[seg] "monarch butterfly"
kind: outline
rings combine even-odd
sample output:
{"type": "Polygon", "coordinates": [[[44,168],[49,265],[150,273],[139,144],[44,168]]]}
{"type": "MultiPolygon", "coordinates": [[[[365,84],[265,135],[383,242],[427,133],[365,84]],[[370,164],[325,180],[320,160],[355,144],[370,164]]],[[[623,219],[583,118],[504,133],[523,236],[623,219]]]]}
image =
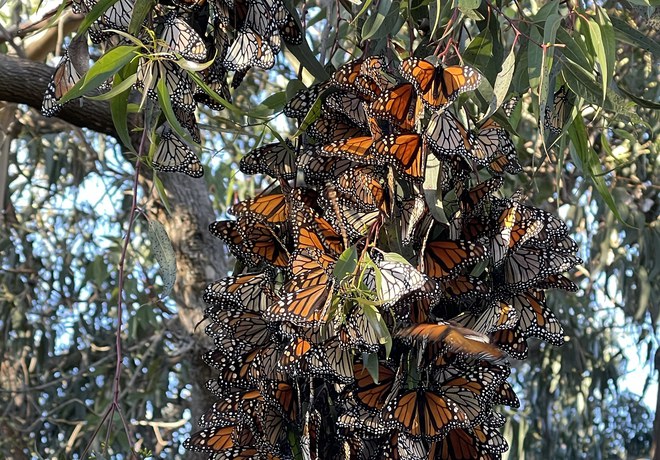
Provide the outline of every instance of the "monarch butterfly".
{"type": "Polygon", "coordinates": [[[81,77],[69,55],[68,50],[65,50],[49,82],[43,98],[41,112],[46,117],[51,117],[56,115],[61,109],[64,106],[58,102],[80,79],[81,77]]]}
{"type": "Polygon", "coordinates": [[[385,119],[394,123],[401,129],[406,130],[410,130],[414,129],[421,107],[418,103],[418,98],[411,83],[404,83],[384,92],[371,103],[369,107],[369,114],[375,117],[385,119]]]}
{"type": "Polygon", "coordinates": [[[353,372],[355,380],[354,384],[348,389],[348,393],[366,408],[381,410],[384,406],[394,385],[396,376],[396,372],[382,362],[379,362],[377,375],[374,377],[361,362],[356,362],[353,367],[353,372]]]}
{"type": "Polygon", "coordinates": [[[365,134],[365,131],[361,128],[352,124],[347,120],[345,121],[321,117],[312,123],[307,129],[307,133],[314,138],[321,144],[326,144],[348,138],[360,136],[365,134]]]}
{"type": "Polygon", "coordinates": [[[277,142],[265,145],[253,150],[248,153],[240,160],[239,169],[246,174],[264,174],[274,178],[280,178],[284,180],[291,180],[295,178],[297,173],[295,149],[292,143],[288,139],[284,144],[277,142]]]}
{"type": "Polygon", "coordinates": [[[289,259],[289,254],[284,244],[271,227],[257,221],[252,216],[234,221],[217,221],[208,226],[211,233],[224,241],[232,253],[249,266],[254,266],[264,261],[276,267],[287,267],[289,259]]]}
{"type": "Polygon", "coordinates": [[[292,262],[293,277],[284,285],[279,301],[273,304],[265,314],[266,319],[273,321],[289,321],[293,324],[303,326],[317,323],[325,319],[330,302],[334,284],[334,280],[328,272],[329,268],[323,258],[315,251],[309,249],[298,251],[295,255],[292,262]]]}
{"type": "Polygon", "coordinates": [[[418,234],[418,229],[427,228],[423,221],[429,214],[429,210],[423,195],[416,194],[415,196],[403,202],[400,207],[402,244],[407,245],[411,244],[416,234],[418,234]]]}
{"type": "Polygon", "coordinates": [[[422,137],[418,134],[403,134],[399,135],[390,135],[375,144],[375,151],[395,166],[398,172],[407,179],[416,182],[423,181],[425,175],[426,163],[426,151],[422,146],[422,137]]]}
{"type": "Polygon", "coordinates": [[[152,160],[153,167],[158,171],[183,173],[194,178],[199,178],[203,176],[204,172],[203,168],[196,154],[170,129],[167,127],[161,136],[159,143],[152,160]]]}
{"type": "Polygon", "coordinates": [[[333,257],[337,257],[345,250],[343,238],[336,231],[329,221],[319,216],[309,208],[303,209],[299,208],[294,210],[294,221],[292,233],[295,245],[298,249],[306,249],[319,250],[333,257]]]}
{"type": "Polygon", "coordinates": [[[503,268],[503,276],[506,289],[511,290],[525,290],[535,285],[535,283],[553,274],[558,274],[569,270],[582,261],[572,255],[568,255],[550,252],[539,249],[526,247],[522,247],[504,259],[503,268]]]}
{"type": "Polygon", "coordinates": [[[213,93],[209,93],[204,89],[198,86],[193,95],[194,101],[204,104],[213,110],[221,111],[225,109],[225,106],[213,98],[211,94],[217,94],[227,102],[231,102],[231,96],[227,79],[227,71],[222,65],[222,55],[221,52],[208,69],[204,69],[200,73],[203,78],[205,83],[213,93]]]}
{"type": "Polygon", "coordinates": [[[500,458],[499,454],[508,450],[508,444],[498,431],[485,424],[479,424],[469,428],[460,428],[450,431],[444,439],[438,442],[436,458],[443,460],[467,460],[478,459],[483,460],[500,458]]]}
{"type": "MultiPolygon", "coordinates": [[[[384,435],[388,432],[380,417],[380,411],[366,408],[353,402],[353,405],[341,413],[337,420],[337,426],[347,433],[351,433],[360,432],[362,438],[380,437],[384,435]]],[[[354,445],[353,448],[358,450],[358,452],[352,452],[351,458],[375,458],[371,456],[366,457],[360,455],[365,448],[375,455],[376,446],[368,446],[354,445]]],[[[346,405],[349,405],[352,401],[348,400],[346,405]]]]}
{"type": "Polygon", "coordinates": [[[399,394],[383,409],[382,418],[391,427],[402,431],[415,438],[421,438],[431,441],[442,439],[450,429],[469,426],[470,420],[467,414],[455,403],[434,390],[423,388],[415,388],[411,390],[404,390],[399,394]]]}
{"type": "Polygon", "coordinates": [[[376,261],[376,268],[372,269],[377,271],[374,277],[375,286],[371,286],[376,292],[383,308],[391,307],[404,297],[413,296],[422,296],[435,289],[435,285],[422,273],[415,269],[411,264],[390,260],[376,261]]]}
{"type": "Polygon", "coordinates": [[[223,397],[234,388],[250,389],[264,380],[282,380],[286,377],[278,370],[277,365],[281,351],[279,345],[272,343],[250,350],[237,357],[229,357],[219,349],[212,350],[202,355],[204,362],[211,367],[221,370],[219,377],[208,381],[206,387],[215,395],[223,397]]]}
{"type": "Polygon", "coordinates": [[[475,297],[479,298],[484,297],[489,291],[488,287],[481,279],[467,275],[457,275],[456,277],[449,279],[442,279],[439,283],[442,291],[447,299],[452,300],[460,300],[464,298],[470,298],[475,297]]]}
{"type": "Polygon", "coordinates": [[[179,123],[190,135],[192,139],[195,143],[201,143],[201,139],[199,127],[196,120],[194,112],[178,109],[174,109],[173,111],[176,119],[179,123]]]}
{"type": "Polygon", "coordinates": [[[434,342],[444,343],[450,351],[457,353],[462,353],[492,362],[496,363],[505,361],[505,355],[496,347],[489,343],[490,342],[488,336],[474,330],[452,325],[448,323],[441,322],[439,323],[424,323],[412,325],[397,332],[397,336],[415,341],[434,342]]]}
{"type": "Polygon", "coordinates": [[[284,5],[282,5],[279,15],[282,19],[278,20],[279,34],[284,40],[286,42],[292,45],[300,45],[303,41],[303,33],[294,18],[284,5]]]}
{"type": "Polygon", "coordinates": [[[355,86],[355,81],[362,73],[362,65],[364,61],[363,59],[355,59],[343,65],[336,71],[334,73],[331,79],[332,85],[344,90],[354,90],[355,86]]]}
{"type": "Polygon", "coordinates": [[[279,452],[284,451],[289,447],[285,445],[286,438],[288,431],[288,421],[274,409],[265,406],[263,412],[257,417],[253,418],[254,427],[256,428],[255,435],[261,444],[263,445],[262,450],[266,453],[278,454],[279,452]]]}
{"type": "Polygon", "coordinates": [[[360,163],[365,164],[381,164],[384,163],[373,154],[372,147],[374,144],[374,139],[370,136],[360,136],[336,141],[324,146],[319,153],[328,156],[336,156],[360,163]]]}
{"type": "Polygon", "coordinates": [[[503,405],[508,406],[512,408],[516,408],[520,407],[520,402],[515,392],[511,386],[507,381],[503,381],[502,383],[495,392],[493,396],[493,405],[503,405]]]}
{"type": "Polygon", "coordinates": [[[251,67],[259,67],[263,69],[268,69],[272,68],[275,62],[275,55],[267,39],[261,36],[253,30],[248,27],[244,27],[239,30],[235,39],[229,48],[222,64],[229,70],[240,72],[246,71],[251,67]]]}
{"type": "Polygon", "coordinates": [[[528,347],[526,339],[516,327],[512,329],[505,329],[497,331],[491,334],[491,341],[511,357],[518,360],[523,360],[527,358],[528,352],[528,347]]]}
{"type": "Polygon", "coordinates": [[[203,295],[203,301],[210,305],[222,307],[229,302],[230,304],[229,308],[239,308],[246,311],[259,312],[265,311],[272,301],[273,289],[273,284],[271,276],[264,272],[262,273],[250,273],[237,276],[230,276],[210,284],[206,288],[203,295]]]}
{"type": "Polygon", "coordinates": [[[333,111],[346,116],[351,121],[360,127],[366,128],[368,124],[367,115],[364,106],[365,103],[360,99],[355,97],[349,93],[345,92],[337,92],[329,95],[324,101],[322,110],[326,113],[329,111],[333,111]]]}
{"type": "Polygon", "coordinates": [[[211,408],[202,415],[199,421],[200,427],[207,428],[222,425],[230,425],[240,423],[244,417],[252,415],[264,399],[259,390],[249,390],[247,391],[241,391],[228,395],[225,400],[214,403],[211,408]]]}
{"type": "Polygon", "coordinates": [[[260,36],[266,38],[271,36],[277,30],[278,20],[282,22],[283,18],[279,13],[283,5],[279,2],[269,2],[260,0],[258,1],[246,2],[247,8],[245,14],[243,27],[248,26],[260,36]]]}
{"type": "Polygon", "coordinates": [[[337,335],[342,343],[346,346],[352,348],[368,353],[375,353],[379,351],[381,343],[380,337],[376,330],[371,325],[362,307],[356,304],[348,313],[343,323],[337,326],[337,335]]]}
{"type": "Polygon", "coordinates": [[[545,109],[543,126],[553,134],[558,135],[563,131],[565,123],[571,111],[573,103],[573,94],[563,85],[554,93],[553,97],[552,106],[545,109]]]}
{"type": "Polygon", "coordinates": [[[202,430],[193,434],[190,438],[183,442],[186,449],[201,452],[226,452],[238,455],[243,449],[242,445],[244,441],[251,440],[251,436],[247,427],[231,425],[225,426],[220,425],[202,430]]]}
{"type": "Polygon", "coordinates": [[[175,53],[173,54],[165,54],[168,59],[176,59],[176,54],[187,60],[198,62],[203,62],[206,58],[207,54],[207,50],[203,40],[195,30],[185,21],[177,15],[177,12],[172,11],[164,16],[164,28],[161,36],[164,46],[160,51],[164,53],[175,53]]]}
{"type": "MultiPolygon", "coordinates": [[[[353,241],[368,235],[371,230],[381,219],[381,210],[365,211],[358,209],[350,203],[345,203],[344,200],[337,200],[332,193],[326,193],[326,196],[322,196],[319,200],[320,204],[326,209],[329,210],[326,215],[328,219],[335,227],[339,228],[343,236],[345,232],[347,238],[353,241]]],[[[345,244],[340,247],[345,247],[345,244]]]]}
{"type": "Polygon", "coordinates": [[[263,194],[251,199],[245,200],[230,207],[227,212],[231,215],[242,217],[252,216],[257,220],[271,226],[282,225],[289,221],[291,204],[290,200],[296,200],[301,202],[305,206],[311,209],[316,208],[316,202],[317,196],[315,190],[307,188],[295,188],[282,193],[263,194]]]}
{"type": "Polygon", "coordinates": [[[476,331],[483,334],[488,334],[497,330],[508,329],[515,327],[520,319],[519,311],[507,302],[498,301],[491,303],[483,312],[475,312],[471,311],[453,319],[455,321],[463,327],[476,331]]]}
{"type": "Polygon", "coordinates": [[[385,171],[381,168],[374,166],[353,165],[350,169],[342,171],[333,178],[332,183],[340,200],[346,200],[353,207],[357,210],[368,212],[378,210],[388,214],[390,201],[389,192],[385,185],[385,181],[384,177],[385,171]]]}
{"type": "Polygon", "coordinates": [[[436,66],[425,60],[412,57],[402,61],[400,67],[401,75],[408,81],[413,84],[424,102],[432,110],[442,110],[452,103],[461,93],[476,89],[481,81],[481,75],[473,68],[466,66],[452,66],[448,67],[436,66]]]}
{"type": "Polygon", "coordinates": [[[293,375],[303,375],[331,377],[342,383],[349,383],[353,381],[353,360],[351,352],[345,349],[337,338],[333,337],[319,344],[313,344],[303,338],[298,337],[291,343],[289,347],[285,347],[280,363],[284,371],[293,375]]]}
{"type": "Polygon", "coordinates": [[[289,383],[282,381],[274,381],[268,380],[263,382],[259,385],[262,397],[265,402],[283,416],[289,420],[296,420],[297,412],[298,394],[294,387],[289,383]]]}
{"type": "Polygon", "coordinates": [[[91,39],[95,44],[99,44],[115,33],[109,32],[108,29],[113,29],[128,32],[128,29],[135,4],[135,0],[119,0],[107,8],[104,12],[89,28],[89,35],[91,39]]]}
{"type": "Polygon", "coordinates": [[[191,112],[195,111],[195,101],[193,95],[193,82],[188,73],[179,67],[175,62],[166,60],[155,60],[141,59],[138,66],[135,85],[138,90],[146,91],[148,96],[154,100],[158,100],[158,95],[154,89],[158,81],[162,78],[165,82],[166,90],[174,109],[191,112]]]}
{"type": "Polygon", "coordinates": [[[512,151],[510,155],[499,154],[492,158],[487,166],[488,171],[495,175],[502,175],[506,172],[513,174],[517,174],[522,171],[522,167],[519,162],[515,151],[512,151]]]}
{"type": "Polygon", "coordinates": [[[573,282],[566,277],[562,275],[558,274],[553,274],[544,279],[537,282],[536,287],[540,289],[561,289],[572,292],[576,292],[578,290],[578,286],[573,282]]]}
{"type": "Polygon", "coordinates": [[[318,186],[322,186],[335,179],[336,175],[340,175],[358,164],[348,159],[338,158],[331,158],[315,155],[309,152],[303,152],[298,159],[298,164],[301,165],[305,178],[305,182],[310,185],[318,186]]]}
{"type": "Polygon", "coordinates": [[[506,256],[514,252],[541,231],[542,225],[540,221],[532,219],[527,221],[524,214],[519,211],[520,202],[516,199],[509,200],[495,200],[491,213],[494,218],[494,231],[490,238],[490,255],[494,266],[499,266],[506,256]],[[502,208],[500,204],[506,205],[502,208]]]}
{"type": "Polygon", "coordinates": [[[427,244],[424,256],[424,261],[425,273],[434,278],[446,278],[454,275],[465,266],[473,264],[485,259],[488,253],[485,247],[479,243],[463,241],[450,241],[434,241],[427,244]]]}
{"type": "Polygon", "coordinates": [[[422,439],[416,439],[402,432],[394,431],[386,439],[379,458],[386,460],[426,460],[430,458],[431,453],[422,439]]]}
{"type": "Polygon", "coordinates": [[[504,182],[503,178],[498,176],[484,181],[470,189],[462,192],[460,196],[460,203],[464,211],[468,214],[474,211],[476,207],[484,203],[485,198],[489,197],[496,191],[500,189],[504,182]]]}
{"type": "Polygon", "coordinates": [[[470,145],[468,132],[459,120],[454,115],[449,112],[443,112],[439,113],[434,113],[431,117],[424,133],[424,137],[433,153],[440,157],[451,157],[459,155],[467,157],[470,149],[470,145]]]}
{"type": "Polygon", "coordinates": [[[504,129],[492,118],[489,118],[478,127],[477,134],[471,133],[471,143],[470,156],[483,165],[491,164],[491,162],[498,154],[503,156],[508,159],[510,158],[514,159],[517,157],[515,146],[508,132],[504,129]]]}
{"type": "Polygon", "coordinates": [[[308,88],[298,91],[296,95],[284,106],[283,111],[284,115],[290,118],[294,118],[301,122],[307,115],[314,106],[320,96],[329,86],[328,82],[322,82],[311,86],[308,88]]]}
{"type": "Polygon", "coordinates": [[[564,342],[564,332],[561,324],[554,314],[546,305],[543,291],[530,291],[514,296],[511,300],[512,305],[518,312],[520,316],[519,329],[525,338],[532,336],[539,338],[555,346],[561,346],[564,342]]]}
{"type": "Polygon", "coordinates": [[[266,345],[274,336],[278,329],[267,321],[259,314],[251,312],[242,312],[238,314],[225,311],[215,317],[215,321],[224,320],[224,336],[217,337],[214,341],[215,345],[223,351],[226,355],[235,357],[244,353],[252,349],[266,345]]]}

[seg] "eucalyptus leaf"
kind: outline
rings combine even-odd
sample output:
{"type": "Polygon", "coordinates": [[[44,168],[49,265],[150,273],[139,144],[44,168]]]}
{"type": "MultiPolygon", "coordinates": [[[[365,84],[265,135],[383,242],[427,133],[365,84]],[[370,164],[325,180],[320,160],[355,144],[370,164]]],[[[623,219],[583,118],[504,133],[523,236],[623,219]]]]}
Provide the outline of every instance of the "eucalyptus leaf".
{"type": "Polygon", "coordinates": [[[160,295],[163,298],[168,296],[171,292],[176,280],[176,273],[177,269],[175,253],[171,242],[163,225],[159,222],[151,219],[148,223],[148,233],[152,252],[160,267],[159,273],[163,281],[163,289],[160,295]]]}

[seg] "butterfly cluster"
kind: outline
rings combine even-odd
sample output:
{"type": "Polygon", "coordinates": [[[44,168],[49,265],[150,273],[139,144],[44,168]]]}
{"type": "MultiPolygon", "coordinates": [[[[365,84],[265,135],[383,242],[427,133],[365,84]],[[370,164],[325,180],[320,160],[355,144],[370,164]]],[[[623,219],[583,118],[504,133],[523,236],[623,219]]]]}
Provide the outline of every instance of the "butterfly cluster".
{"type": "Polygon", "coordinates": [[[200,419],[201,429],[185,442],[186,448],[209,453],[213,459],[247,458],[378,459],[498,459],[508,446],[498,430],[506,421],[495,409],[497,405],[519,406],[518,398],[506,380],[510,371],[509,359],[525,359],[531,336],[561,346],[564,330],[544,301],[546,288],[577,289],[563,274],[579,263],[576,246],[563,222],[549,213],[525,204],[521,196],[499,197],[504,175],[522,171],[509,133],[492,119],[468,128],[451,109],[461,95],[478,87],[481,76],[475,69],[463,66],[442,67],[418,58],[403,59],[396,73],[382,57],[369,57],[350,62],[336,71],[330,80],[300,92],[285,106],[285,114],[300,121],[303,134],[294,141],[266,145],[247,154],[239,163],[242,173],[267,175],[275,181],[265,193],[232,206],[233,219],[214,222],[209,230],[224,241],[239,263],[235,274],[209,285],[205,292],[207,331],[216,347],[204,355],[205,362],[220,372],[207,386],[220,400],[200,419]],[[438,165],[436,202],[427,203],[426,177],[429,154],[438,165]]]}
{"type": "MultiPolygon", "coordinates": [[[[300,44],[304,37],[294,18],[281,0],[161,0],[146,16],[136,38],[142,44],[139,62],[134,70],[135,82],[133,86],[146,97],[158,102],[158,84],[162,81],[175,117],[194,143],[200,143],[200,133],[194,112],[198,102],[214,110],[223,110],[224,106],[209,94],[214,93],[230,102],[231,98],[227,76],[233,70],[232,85],[236,89],[251,68],[271,69],[275,63],[275,57],[281,49],[283,40],[290,44],[300,44]],[[207,88],[200,87],[190,73],[195,73],[207,88]],[[190,70],[196,66],[204,69],[197,72],[190,70]]],[[[48,117],[57,115],[62,107],[60,100],[86,74],[89,58],[85,35],[73,39],[81,44],[74,53],[72,47],[65,51],[47,87],[42,104],[42,113],[48,117]]],[[[186,140],[181,138],[167,122],[160,129],[160,138],[152,160],[155,170],[184,173],[193,177],[202,177],[203,169],[197,156],[186,140]]],[[[136,0],[116,0],[88,28],[88,35],[92,42],[103,46],[106,52],[119,45],[134,45],[127,35],[133,18],[136,0]]],[[[75,13],[90,14],[98,4],[98,0],[74,0],[71,7],[75,13]]]]}

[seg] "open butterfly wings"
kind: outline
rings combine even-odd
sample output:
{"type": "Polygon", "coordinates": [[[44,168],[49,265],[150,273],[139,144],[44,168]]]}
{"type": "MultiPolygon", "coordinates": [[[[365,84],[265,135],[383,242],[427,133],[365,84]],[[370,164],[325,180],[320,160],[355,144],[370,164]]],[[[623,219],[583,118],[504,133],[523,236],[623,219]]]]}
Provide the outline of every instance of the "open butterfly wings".
{"type": "Polygon", "coordinates": [[[285,440],[291,433],[305,432],[305,449],[322,459],[339,429],[347,452],[367,458],[440,458],[498,458],[507,445],[496,430],[505,422],[492,409],[499,404],[515,406],[520,404],[505,380],[509,371],[507,358],[523,359],[528,351],[527,338],[537,337],[559,345],[564,340],[562,327],[546,305],[542,290],[550,287],[575,288],[561,273],[580,261],[573,255],[576,248],[561,220],[522,203],[522,198],[496,198],[504,181],[501,173],[518,169],[515,150],[507,132],[493,118],[469,129],[447,109],[459,95],[478,84],[480,76],[466,67],[436,67],[423,60],[405,60],[400,73],[408,83],[396,83],[382,58],[365,58],[340,68],[330,81],[303,91],[288,104],[284,113],[302,121],[316,104],[324,111],[296,144],[278,143],[260,147],[243,158],[240,169],[247,174],[264,174],[280,181],[280,189],[237,203],[229,210],[235,220],[217,222],[210,228],[251,271],[211,284],[206,292],[208,331],[217,347],[203,358],[221,374],[207,386],[227,402],[213,407],[203,419],[206,431],[191,438],[196,449],[211,446],[219,458],[243,455],[259,458],[269,452],[287,459],[293,455],[285,440]],[[424,178],[427,149],[440,159],[442,192],[447,198],[447,226],[437,224],[419,187],[424,178]],[[386,255],[379,247],[402,240],[408,245],[407,260],[386,255]],[[358,257],[353,268],[346,268],[348,247],[358,257]],[[390,225],[391,218],[402,215],[405,225],[390,225]],[[284,401],[274,390],[288,387],[284,401]],[[246,423],[252,430],[247,438],[241,429],[246,423]],[[304,179],[304,188],[287,183],[304,179]],[[432,112],[427,118],[420,111],[422,105],[432,112]],[[389,361],[383,350],[390,345],[389,361]],[[363,362],[363,352],[373,356],[363,362]],[[411,346],[415,357],[408,359],[411,346]]]}

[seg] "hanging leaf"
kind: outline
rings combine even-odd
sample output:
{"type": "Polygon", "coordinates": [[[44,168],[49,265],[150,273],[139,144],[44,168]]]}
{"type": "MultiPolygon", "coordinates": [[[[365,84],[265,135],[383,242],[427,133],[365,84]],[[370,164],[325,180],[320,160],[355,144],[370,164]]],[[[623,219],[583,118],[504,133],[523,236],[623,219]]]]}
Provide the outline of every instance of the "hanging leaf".
{"type": "Polygon", "coordinates": [[[176,280],[176,272],[177,270],[175,253],[171,242],[163,225],[159,222],[151,219],[148,223],[148,233],[151,244],[151,249],[154,256],[160,267],[159,273],[163,282],[163,289],[160,296],[162,298],[167,297],[171,292],[176,280]]]}

